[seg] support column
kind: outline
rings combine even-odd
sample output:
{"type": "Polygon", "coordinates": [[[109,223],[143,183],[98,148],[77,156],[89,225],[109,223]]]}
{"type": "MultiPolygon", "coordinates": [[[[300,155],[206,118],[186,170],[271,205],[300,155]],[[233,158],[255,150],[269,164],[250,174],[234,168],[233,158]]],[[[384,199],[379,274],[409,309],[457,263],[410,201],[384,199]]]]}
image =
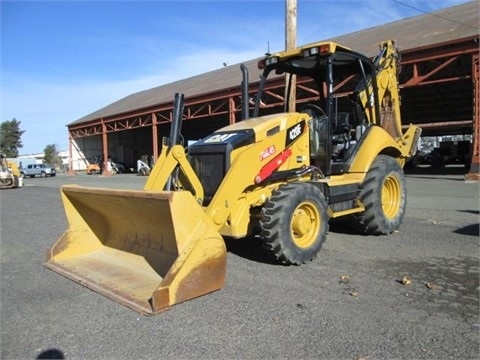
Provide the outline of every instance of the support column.
{"type": "Polygon", "coordinates": [[[103,165],[102,174],[108,176],[112,175],[113,171],[112,170],[108,164],[108,144],[106,126],[103,119],[101,120],[102,128],[102,139],[103,159],[103,165]]]}
{"type": "Polygon", "coordinates": [[[480,181],[480,58],[479,54],[474,54],[472,57],[472,69],[473,91],[473,138],[470,170],[465,177],[466,181],[480,181]]]}
{"type": "Polygon", "coordinates": [[[158,158],[159,153],[158,138],[157,118],[155,113],[152,113],[152,141],[153,151],[152,155],[155,162],[158,158]]]}
{"type": "Polygon", "coordinates": [[[73,140],[69,132],[69,143],[68,141],[69,147],[69,167],[67,173],[67,175],[75,175],[75,171],[73,169],[73,155],[72,144],[73,140]]]}
{"type": "Polygon", "coordinates": [[[229,99],[229,123],[230,125],[235,123],[236,122],[235,115],[235,102],[232,96],[230,96],[229,99]]]}

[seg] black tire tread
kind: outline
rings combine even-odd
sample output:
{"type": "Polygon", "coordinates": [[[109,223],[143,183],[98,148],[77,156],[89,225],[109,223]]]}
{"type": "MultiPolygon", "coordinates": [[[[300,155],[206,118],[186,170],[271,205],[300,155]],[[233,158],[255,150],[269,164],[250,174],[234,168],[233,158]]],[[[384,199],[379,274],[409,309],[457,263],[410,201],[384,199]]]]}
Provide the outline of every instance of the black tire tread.
{"type": "Polygon", "coordinates": [[[362,233],[370,235],[387,235],[398,229],[403,220],[406,204],[406,188],[403,170],[398,164],[394,158],[384,155],[378,155],[372,164],[362,185],[362,189],[360,195],[360,199],[365,207],[365,211],[353,216],[354,221],[353,226],[362,233]],[[401,192],[402,202],[400,211],[397,217],[392,220],[388,220],[383,213],[379,192],[380,192],[384,181],[388,175],[395,175],[401,186],[401,192]]]}
{"type": "Polygon", "coordinates": [[[271,254],[278,262],[288,265],[299,265],[315,259],[322,246],[328,231],[328,217],[326,212],[327,206],[323,195],[318,188],[313,185],[305,183],[290,183],[281,186],[277,189],[273,191],[271,197],[266,201],[262,210],[260,223],[261,235],[264,241],[263,246],[266,251],[271,254]],[[296,202],[300,203],[307,198],[310,199],[314,198],[318,201],[321,208],[319,210],[322,222],[318,239],[309,249],[300,249],[294,245],[290,237],[290,223],[289,219],[292,211],[297,207],[296,202]]]}

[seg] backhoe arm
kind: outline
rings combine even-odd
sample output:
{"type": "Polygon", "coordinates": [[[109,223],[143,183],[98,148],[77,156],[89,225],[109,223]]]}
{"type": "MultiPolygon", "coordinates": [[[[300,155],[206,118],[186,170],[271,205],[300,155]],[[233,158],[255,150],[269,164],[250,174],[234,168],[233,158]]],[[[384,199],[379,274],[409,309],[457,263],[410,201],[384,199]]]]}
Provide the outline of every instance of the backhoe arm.
{"type": "MultiPolygon", "coordinates": [[[[366,112],[368,118],[371,113],[368,123],[372,124],[376,124],[382,127],[394,138],[398,138],[402,137],[400,106],[400,100],[398,88],[398,80],[397,76],[398,72],[397,64],[399,56],[398,51],[392,39],[381,43],[380,48],[381,50],[379,54],[373,61],[377,67],[376,77],[377,95],[380,107],[380,119],[376,119],[376,112],[366,112]]],[[[365,87],[359,92],[358,98],[364,110],[374,105],[372,104],[374,91],[371,77],[367,82],[367,87],[365,87]]]]}
{"type": "MultiPolygon", "coordinates": [[[[380,119],[369,118],[368,123],[380,125],[396,142],[402,154],[403,161],[408,157],[413,156],[416,151],[417,144],[421,134],[421,130],[418,126],[411,125],[404,133],[402,129],[400,106],[400,98],[398,84],[398,68],[399,54],[393,39],[380,43],[380,54],[374,59],[374,63],[377,67],[376,78],[377,94],[380,107],[380,119]]],[[[368,94],[373,94],[373,85],[371,79],[367,82],[368,87],[359,93],[359,100],[364,109],[372,105],[370,103],[371,99],[368,99],[368,94]]]]}

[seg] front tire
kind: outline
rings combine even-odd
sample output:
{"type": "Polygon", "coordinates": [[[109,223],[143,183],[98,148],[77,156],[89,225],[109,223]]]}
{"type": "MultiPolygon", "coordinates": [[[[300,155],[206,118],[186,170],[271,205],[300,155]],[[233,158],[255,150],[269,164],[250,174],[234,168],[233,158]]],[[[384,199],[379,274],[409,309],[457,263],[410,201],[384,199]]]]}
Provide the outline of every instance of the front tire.
{"type": "Polygon", "coordinates": [[[365,211],[361,213],[354,215],[354,225],[356,229],[365,234],[374,235],[387,235],[398,229],[402,222],[405,214],[406,206],[406,184],[403,170],[394,158],[379,154],[372,164],[363,183],[360,198],[365,207],[365,211]]]}
{"type": "Polygon", "coordinates": [[[264,248],[270,253],[281,263],[288,265],[299,265],[315,259],[325,240],[328,229],[327,203],[323,194],[315,185],[305,183],[292,183],[281,186],[272,192],[272,196],[267,200],[262,211],[260,223],[261,235],[264,242],[264,248]]]}

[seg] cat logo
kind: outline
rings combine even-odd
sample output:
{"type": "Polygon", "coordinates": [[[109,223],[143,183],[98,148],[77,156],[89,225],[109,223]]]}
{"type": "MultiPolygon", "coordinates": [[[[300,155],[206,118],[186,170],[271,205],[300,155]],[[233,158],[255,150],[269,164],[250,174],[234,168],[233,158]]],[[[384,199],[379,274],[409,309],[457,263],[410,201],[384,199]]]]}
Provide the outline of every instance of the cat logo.
{"type": "Polygon", "coordinates": [[[228,139],[232,137],[237,135],[237,133],[230,133],[226,134],[214,134],[204,141],[206,143],[220,143],[224,142],[228,139]]]}

